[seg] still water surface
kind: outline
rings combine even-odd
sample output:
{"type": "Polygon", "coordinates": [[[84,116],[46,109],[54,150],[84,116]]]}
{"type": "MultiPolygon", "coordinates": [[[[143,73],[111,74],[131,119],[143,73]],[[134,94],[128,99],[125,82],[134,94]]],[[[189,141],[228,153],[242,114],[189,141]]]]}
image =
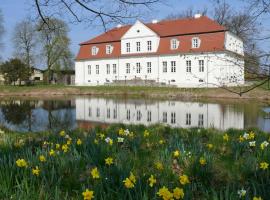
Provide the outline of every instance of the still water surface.
{"type": "Polygon", "coordinates": [[[234,128],[241,129],[251,127],[257,127],[267,132],[270,132],[270,105],[251,102],[238,103],[236,102],[230,103],[212,102],[205,102],[170,100],[161,100],[131,99],[116,99],[88,97],[80,97],[76,98],[61,100],[0,100],[0,125],[13,130],[22,131],[36,131],[53,130],[57,131],[63,129],[83,128],[87,129],[98,125],[104,127],[114,123],[153,125],[151,124],[161,123],[175,127],[203,127],[205,128],[214,127],[221,130],[225,130],[229,128],[234,128]]]}

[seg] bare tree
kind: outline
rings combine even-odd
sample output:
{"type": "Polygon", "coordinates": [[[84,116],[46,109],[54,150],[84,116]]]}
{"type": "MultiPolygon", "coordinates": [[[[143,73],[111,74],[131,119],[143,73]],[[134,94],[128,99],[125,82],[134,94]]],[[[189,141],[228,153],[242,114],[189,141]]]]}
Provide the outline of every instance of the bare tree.
{"type": "Polygon", "coordinates": [[[57,66],[58,66],[64,63],[70,63],[72,58],[71,57],[72,55],[69,47],[70,43],[70,39],[68,37],[68,27],[66,23],[63,21],[55,18],[53,19],[47,20],[48,26],[44,26],[44,22],[42,21],[39,22],[38,27],[39,32],[38,35],[42,50],[42,54],[46,61],[47,70],[48,74],[48,83],[50,83],[52,79],[52,77],[51,70],[57,66]],[[50,28],[53,27],[53,29],[50,28]]]}
{"type": "Polygon", "coordinates": [[[150,6],[163,0],[98,0],[100,1],[92,0],[34,0],[34,7],[36,8],[38,15],[42,20],[46,26],[52,25],[48,22],[50,18],[60,18],[64,20],[68,20],[70,22],[84,22],[89,23],[98,22],[102,24],[105,29],[109,26],[118,23],[123,23],[131,19],[137,18],[142,15],[142,10],[151,8],[150,6]]]}
{"type": "Polygon", "coordinates": [[[25,63],[29,70],[29,74],[31,74],[32,67],[34,63],[35,51],[35,50],[37,46],[37,34],[35,25],[29,20],[24,20],[16,24],[13,35],[13,40],[15,51],[16,56],[21,58],[24,63],[25,63]]]}

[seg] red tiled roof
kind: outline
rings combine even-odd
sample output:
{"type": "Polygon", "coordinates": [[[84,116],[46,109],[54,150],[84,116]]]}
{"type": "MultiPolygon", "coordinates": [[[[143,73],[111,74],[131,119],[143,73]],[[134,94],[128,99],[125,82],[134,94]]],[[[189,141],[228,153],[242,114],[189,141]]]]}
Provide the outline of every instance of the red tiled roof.
{"type": "MultiPolygon", "coordinates": [[[[161,37],[158,49],[156,53],[142,53],[143,55],[160,54],[171,54],[180,52],[181,53],[195,52],[218,51],[224,50],[224,44],[225,34],[226,28],[220,25],[216,22],[204,16],[197,19],[193,18],[174,20],[162,21],[156,24],[150,23],[145,25],[147,26],[161,37]],[[193,36],[197,36],[200,38],[201,42],[200,48],[194,49],[191,48],[191,40],[193,36]],[[170,50],[170,38],[176,38],[180,41],[180,47],[176,50],[170,50]]],[[[131,56],[131,54],[121,55],[121,37],[127,32],[131,25],[129,25],[119,28],[115,28],[96,37],[88,41],[82,43],[78,54],[76,60],[90,59],[109,58],[124,56],[131,56]],[[112,54],[106,54],[106,44],[112,44],[114,47],[112,54]],[[98,54],[93,56],[91,53],[92,46],[97,46],[99,49],[98,54]]],[[[141,54],[132,54],[135,56],[140,56],[141,54]]]]}

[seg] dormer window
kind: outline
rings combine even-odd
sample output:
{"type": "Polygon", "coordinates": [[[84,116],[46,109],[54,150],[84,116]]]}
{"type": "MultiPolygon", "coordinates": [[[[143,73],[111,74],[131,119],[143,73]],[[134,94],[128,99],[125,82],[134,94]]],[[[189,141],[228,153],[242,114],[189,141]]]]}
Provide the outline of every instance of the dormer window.
{"type": "Polygon", "coordinates": [[[200,43],[201,43],[200,39],[196,37],[197,38],[192,38],[192,48],[199,48],[200,47],[200,43]]]}
{"type": "Polygon", "coordinates": [[[178,40],[174,38],[175,39],[171,39],[171,49],[174,50],[174,49],[178,49],[179,45],[179,41],[178,40]]]}
{"type": "Polygon", "coordinates": [[[111,54],[113,50],[113,46],[111,45],[106,45],[106,54],[111,54]]]}
{"type": "Polygon", "coordinates": [[[95,46],[93,46],[92,49],[92,55],[97,55],[98,51],[98,48],[95,46]]]}

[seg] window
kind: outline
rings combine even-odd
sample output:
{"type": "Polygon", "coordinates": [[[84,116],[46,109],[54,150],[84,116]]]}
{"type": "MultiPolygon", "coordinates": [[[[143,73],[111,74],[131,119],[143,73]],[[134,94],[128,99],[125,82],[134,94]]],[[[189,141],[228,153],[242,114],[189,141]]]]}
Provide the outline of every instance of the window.
{"type": "Polygon", "coordinates": [[[163,123],[167,123],[167,112],[163,112],[163,123]]]}
{"type": "Polygon", "coordinates": [[[186,113],[186,125],[191,125],[191,114],[190,113],[186,113]]]}
{"type": "Polygon", "coordinates": [[[91,65],[88,65],[88,73],[90,76],[91,72],[91,65]]]}
{"type": "Polygon", "coordinates": [[[126,52],[130,52],[130,43],[126,43],[126,52]]]}
{"type": "Polygon", "coordinates": [[[171,39],[170,43],[171,41],[171,49],[174,50],[172,49],[177,49],[179,45],[179,41],[176,39],[171,39]]]}
{"type": "Polygon", "coordinates": [[[147,41],[147,49],[148,51],[152,51],[152,41],[147,41]]]}
{"type": "Polygon", "coordinates": [[[138,121],[142,120],[141,119],[141,115],[142,115],[140,110],[137,110],[137,116],[136,114],[137,120],[138,121]]]}
{"type": "Polygon", "coordinates": [[[115,108],[113,111],[113,118],[116,119],[117,117],[117,110],[115,108]]]}
{"type": "Polygon", "coordinates": [[[140,42],[136,42],[137,52],[140,52],[141,48],[140,42]]]}
{"type": "Polygon", "coordinates": [[[109,73],[110,75],[110,64],[107,64],[106,67],[107,71],[106,69],[108,75],[109,73]]]}
{"type": "Polygon", "coordinates": [[[100,108],[97,108],[96,111],[96,117],[100,117],[100,108]]]}
{"type": "Polygon", "coordinates": [[[177,113],[173,112],[171,114],[171,124],[175,124],[176,120],[176,114],[177,113]]]}
{"type": "Polygon", "coordinates": [[[126,73],[129,74],[130,74],[130,63],[126,63],[126,73]]]}
{"type": "Polygon", "coordinates": [[[204,125],[204,115],[203,114],[199,114],[198,122],[198,126],[201,127],[204,125]]]}
{"type": "Polygon", "coordinates": [[[96,74],[99,74],[99,65],[96,65],[96,74]]]}
{"type": "Polygon", "coordinates": [[[113,64],[113,74],[116,74],[116,64],[113,64]]]}
{"type": "Polygon", "coordinates": [[[199,60],[199,72],[204,72],[204,60],[199,60]]]}
{"type": "Polygon", "coordinates": [[[171,61],[171,72],[176,72],[176,61],[171,61]]]}
{"type": "Polygon", "coordinates": [[[90,106],[89,108],[89,111],[88,114],[90,118],[92,115],[92,110],[90,106]]]}
{"type": "Polygon", "coordinates": [[[192,48],[199,48],[200,46],[200,39],[198,38],[192,38],[192,48]]]}
{"type": "Polygon", "coordinates": [[[92,49],[92,55],[97,55],[98,51],[98,48],[95,46],[93,46],[92,49]]]}
{"type": "Polygon", "coordinates": [[[107,111],[107,117],[109,120],[110,116],[110,108],[108,108],[107,111]]]}
{"type": "Polygon", "coordinates": [[[151,111],[148,111],[147,114],[147,122],[151,122],[151,111]]]}
{"type": "Polygon", "coordinates": [[[126,117],[129,122],[130,118],[130,110],[128,108],[127,112],[127,116],[126,117]]]}
{"type": "Polygon", "coordinates": [[[136,72],[139,73],[141,72],[141,67],[140,63],[136,63],[136,72]]]}
{"type": "Polygon", "coordinates": [[[186,72],[191,72],[191,60],[187,60],[186,63],[186,72]]]}
{"type": "Polygon", "coordinates": [[[111,45],[106,45],[106,54],[111,54],[113,50],[113,46],[111,45]]]}
{"type": "Polygon", "coordinates": [[[166,73],[167,71],[167,62],[165,60],[163,63],[163,72],[166,73]]]}
{"type": "Polygon", "coordinates": [[[147,62],[147,73],[151,73],[151,62],[147,62]]]}

